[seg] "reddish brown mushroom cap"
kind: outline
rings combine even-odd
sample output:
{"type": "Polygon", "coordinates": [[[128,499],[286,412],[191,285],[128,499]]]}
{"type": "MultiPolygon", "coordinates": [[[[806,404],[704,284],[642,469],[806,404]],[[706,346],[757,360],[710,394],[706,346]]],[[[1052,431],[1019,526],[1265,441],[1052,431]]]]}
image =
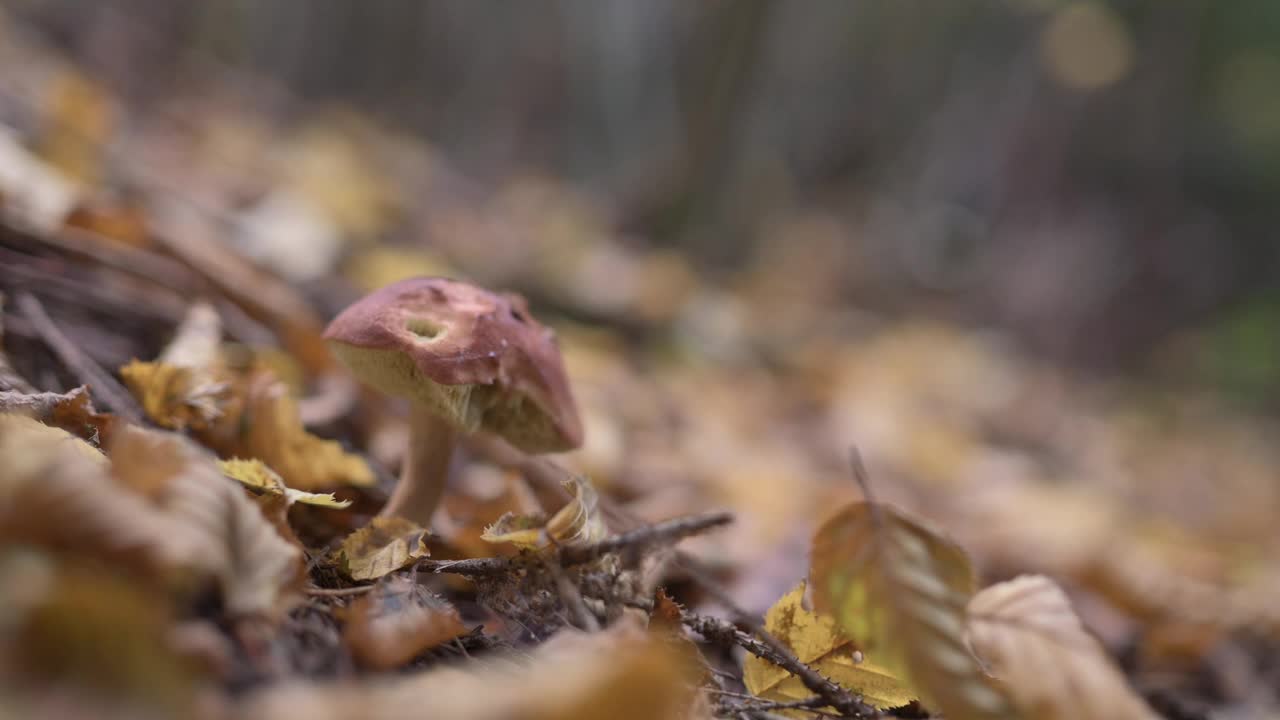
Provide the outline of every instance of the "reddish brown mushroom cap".
{"type": "Polygon", "coordinates": [[[582,430],[553,332],[532,318],[522,297],[511,294],[496,294],[463,282],[440,278],[413,278],[379,289],[348,307],[331,322],[324,334],[336,356],[363,381],[385,393],[406,397],[435,409],[437,413],[464,431],[488,430],[526,451],[536,453],[569,450],[581,444],[582,430]]]}

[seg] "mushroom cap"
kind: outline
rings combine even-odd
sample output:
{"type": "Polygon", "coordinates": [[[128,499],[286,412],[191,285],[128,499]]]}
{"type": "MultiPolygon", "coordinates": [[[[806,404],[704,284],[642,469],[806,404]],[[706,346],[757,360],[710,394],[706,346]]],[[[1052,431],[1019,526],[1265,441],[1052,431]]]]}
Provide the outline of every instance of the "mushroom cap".
{"type": "Polygon", "coordinates": [[[426,405],[464,432],[491,431],[526,452],[539,453],[569,450],[581,445],[582,429],[553,331],[539,324],[529,313],[526,301],[518,295],[494,293],[463,282],[443,278],[421,277],[397,282],[363,297],[334,318],[323,335],[336,356],[362,381],[383,392],[426,405]]]}

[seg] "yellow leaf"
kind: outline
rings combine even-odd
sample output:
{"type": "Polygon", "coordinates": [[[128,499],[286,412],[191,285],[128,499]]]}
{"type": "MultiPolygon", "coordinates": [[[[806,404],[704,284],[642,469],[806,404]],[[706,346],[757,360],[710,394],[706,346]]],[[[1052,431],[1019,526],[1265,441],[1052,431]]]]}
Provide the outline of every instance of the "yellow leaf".
{"type": "Polygon", "coordinates": [[[402,568],[418,559],[427,557],[431,554],[426,543],[428,532],[405,518],[390,516],[378,516],[365,526],[347,536],[335,556],[342,571],[355,580],[369,580],[376,579],[402,568]]]}
{"type": "Polygon", "coordinates": [[[255,459],[249,460],[234,458],[219,461],[219,467],[223,474],[238,481],[243,485],[257,492],[284,497],[290,503],[296,502],[338,509],[346,508],[353,503],[349,500],[338,501],[332,493],[312,493],[288,488],[278,474],[261,461],[255,459]]]}
{"type": "Polygon", "coordinates": [[[512,543],[522,548],[533,549],[547,545],[548,539],[559,544],[574,542],[593,542],[604,538],[608,531],[598,506],[599,498],[595,488],[585,479],[575,476],[563,484],[574,487],[575,497],[548,520],[543,521],[543,516],[506,513],[484,531],[481,538],[490,543],[512,543]]]}
{"type": "Polygon", "coordinates": [[[120,369],[120,374],[126,385],[141,404],[148,417],[162,427],[175,430],[203,430],[209,428],[225,414],[225,405],[230,398],[230,385],[226,379],[204,369],[171,365],[159,362],[145,362],[134,360],[120,369]]]}
{"type": "Polygon", "coordinates": [[[930,708],[944,712],[951,720],[965,720],[1015,717],[1007,701],[990,683],[964,641],[964,606],[973,592],[973,575],[964,550],[891,507],[855,501],[821,526],[814,538],[809,576],[817,611],[832,614],[845,632],[867,653],[913,689],[930,708]]]}
{"type": "MultiPolygon", "coordinates": [[[[765,615],[765,628],[790,648],[797,658],[852,692],[861,695],[867,703],[881,709],[903,706],[916,699],[914,694],[897,680],[894,675],[864,654],[841,632],[832,618],[808,611],[802,605],[806,585],[802,582],[779,600],[765,615]]],[[[752,694],[767,700],[785,702],[810,698],[812,694],[799,679],[780,667],[754,656],[748,656],[744,662],[743,677],[746,687],[752,694]]],[[[798,718],[808,713],[796,713],[798,718]]]]}
{"type": "Polygon", "coordinates": [[[91,187],[97,184],[101,171],[103,151],[114,124],[114,112],[111,99],[106,89],[94,80],[68,65],[61,68],[52,81],[45,111],[49,120],[38,145],[39,154],[51,165],[82,187],[91,187]]]}
{"type": "Polygon", "coordinates": [[[1104,717],[1116,720],[1155,720],[1158,716],[1136,695],[1095,638],[1085,630],[1062,589],[1047,576],[1022,576],[984,589],[971,599],[968,606],[968,636],[973,649],[1007,688],[1007,693],[1021,711],[1040,720],[1065,720],[1084,717],[1104,717]]]}

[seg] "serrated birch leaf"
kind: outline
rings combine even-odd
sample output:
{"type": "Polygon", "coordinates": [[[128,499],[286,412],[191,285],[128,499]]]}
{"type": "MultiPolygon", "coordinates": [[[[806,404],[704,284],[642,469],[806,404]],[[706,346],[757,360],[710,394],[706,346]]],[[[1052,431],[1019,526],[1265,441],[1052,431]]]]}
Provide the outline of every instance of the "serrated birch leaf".
{"type": "MultiPolygon", "coordinates": [[[[797,658],[852,692],[862,696],[867,703],[881,709],[900,707],[916,699],[915,695],[900,683],[894,675],[861,652],[838,627],[831,617],[806,610],[802,605],[806,585],[802,582],[774,604],[765,615],[765,628],[791,649],[797,658]]],[[[767,700],[786,702],[810,698],[812,694],[797,677],[769,662],[752,655],[744,660],[743,681],[750,693],[767,700]]],[[[794,716],[806,718],[810,714],[797,712],[794,716]]]]}
{"type": "Polygon", "coordinates": [[[813,587],[815,609],[831,614],[856,644],[921,696],[926,706],[944,713],[952,720],[978,720],[1018,717],[1001,693],[994,688],[964,642],[965,605],[973,592],[973,577],[967,556],[958,546],[890,507],[855,501],[825,523],[814,536],[809,579],[813,587]]]}
{"type": "Polygon", "coordinates": [[[288,488],[278,474],[258,459],[249,460],[234,458],[219,461],[219,467],[223,474],[258,493],[283,496],[290,504],[296,502],[304,504],[340,509],[346,508],[353,503],[349,500],[337,500],[333,493],[314,493],[288,488]]]}
{"type": "Polygon", "coordinates": [[[336,553],[336,561],[344,573],[354,580],[370,580],[379,578],[404,567],[416,560],[431,555],[426,541],[428,532],[411,521],[396,516],[377,516],[370,523],[347,536],[336,553]]]}
{"type": "Polygon", "coordinates": [[[484,531],[481,538],[489,543],[512,543],[522,548],[531,549],[547,545],[550,540],[560,544],[572,542],[593,542],[604,538],[608,532],[598,505],[599,501],[598,494],[589,481],[576,476],[562,483],[574,490],[574,498],[549,519],[545,520],[539,515],[520,515],[506,513],[484,531]]]}
{"type": "Polygon", "coordinates": [[[421,653],[467,633],[457,610],[445,599],[431,594],[423,587],[405,577],[395,576],[382,581],[375,590],[355,601],[351,606],[343,637],[357,662],[364,667],[387,670],[399,667],[421,653]]]}
{"type": "Polygon", "coordinates": [[[1012,701],[1028,716],[1043,720],[1070,720],[1083,717],[1104,717],[1116,720],[1157,720],[1158,716],[1134,692],[1095,638],[1086,631],[1061,588],[1046,576],[1023,576],[986,588],[973,597],[968,604],[968,636],[975,653],[1004,684],[1012,701]]]}

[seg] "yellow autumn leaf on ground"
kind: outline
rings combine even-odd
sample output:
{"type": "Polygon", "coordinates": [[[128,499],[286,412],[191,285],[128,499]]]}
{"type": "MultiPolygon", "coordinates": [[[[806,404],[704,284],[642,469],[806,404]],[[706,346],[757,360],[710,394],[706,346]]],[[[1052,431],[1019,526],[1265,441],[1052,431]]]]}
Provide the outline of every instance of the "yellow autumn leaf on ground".
{"type": "Polygon", "coordinates": [[[260,460],[254,459],[249,460],[235,458],[219,461],[219,467],[223,474],[238,481],[243,485],[257,492],[284,497],[290,503],[294,502],[338,509],[346,508],[353,503],[349,500],[338,501],[332,493],[313,493],[293,489],[286,486],[280,476],[260,460]]]}
{"type": "Polygon", "coordinates": [[[549,519],[544,521],[543,516],[506,513],[486,529],[480,538],[491,543],[510,543],[525,549],[533,549],[547,545],[550,540],[558,544],[574,542],[594,542],[604,538],[609,533],[599,508],[599,498],[597,492],[590,482],[580,477],[575,476],[563,484],[574,489],[574,498],[549,519]]]}
{"type": "Polygon", "coordinates": [[[227,379],[200,369],[155,362],[146,362],[134,360],[120,369],[120,374],[126,385],[137,399],[150,419],[162,427],[175,430],[205,430],[225,415],[224,406],[230,398],[230,386],[227,379]]]}
{"type": "Polygon", "coordinates": [[[1023,713],[1040,720],[1071,720],[1084,717],[1109,718],[1116,720],[1154,720],[1158,717],[1132,689],[1095,638],[1083,626],[1062,589],[1048,577],[1035,575],[1020,577],[988,587],[974,596],[968,604],[968,637],[975,652],[1004,684],[1010,697],[1023,713]]]}
{"type": "MultiPolygon", "coordinates": [[[[802,605],[806,585],[802,582],[776,602],[765,615],[765,628],[790,648],[798,659],[847,689],[862,696],[867,703],[881,709],[900,707],[916,699],[914,694],[897,680],[894,675],[864,654],[841,632],[832,618],[806,610],[802,605]]],[[[750,655],[744,661],[743,680],[750,693],[767,700],[785,702],[807,699],[813,695],[800,679],[768,661],[750,655]]],[[[807,717],[808,713],[795,713],[807,717]]]]}
{"type": "Polygon", "coordinates": [[[929,708],[942,711],[953,720],[1016,718],[1007,701],[991,684],[964,642],[965,605],[973,593],[974,578],[967,555],[955,544],[889,506],[855,501],[822,525],[814,536],[809,577],[817,611],[833,615],[841,627],[857,644],[915,691],[929,708]]]}
{"type": "Polygon", "coordinates": [[[402,568],[416,560],[431,555],[426,542],[429,532],[409,520],[393,516],[377,516],[370,523],[347,536],[336,553],[336,560],[342,571],[354,580],[369,580],[376,579],[402,568]]]}

